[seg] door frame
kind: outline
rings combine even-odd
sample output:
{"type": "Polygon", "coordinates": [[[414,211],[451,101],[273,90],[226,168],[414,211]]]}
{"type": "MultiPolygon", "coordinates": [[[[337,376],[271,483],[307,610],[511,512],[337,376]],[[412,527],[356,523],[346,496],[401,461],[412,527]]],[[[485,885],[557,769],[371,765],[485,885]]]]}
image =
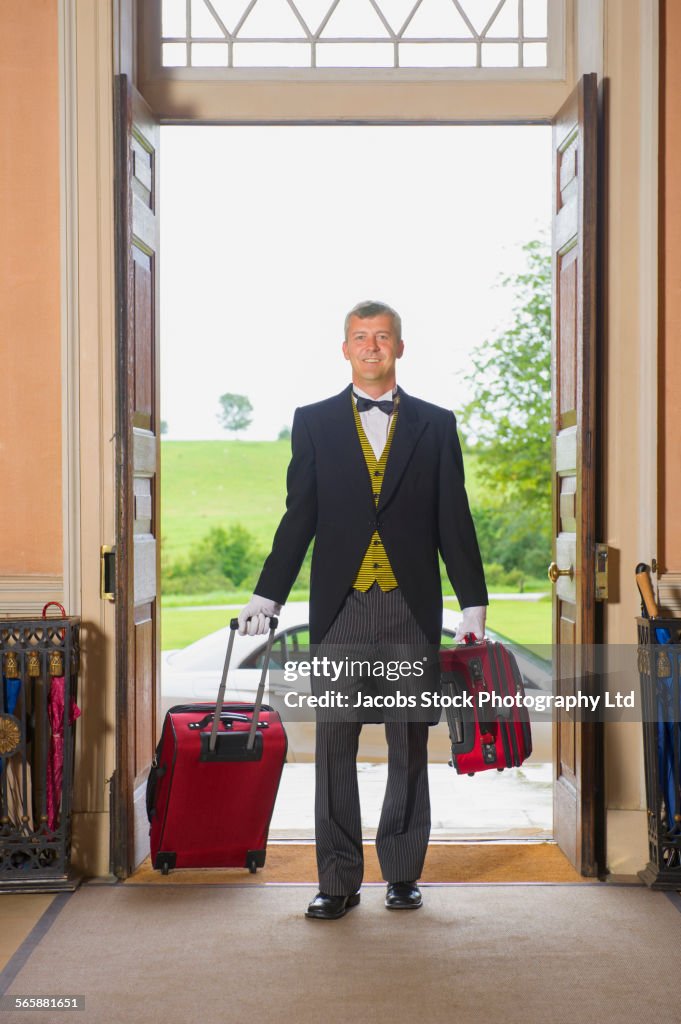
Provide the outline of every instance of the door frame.
{"type": "MultiPolygon", "coordinates": [[[[135,73],[133,0],[105,0],[91,7],[72,0],[59,0],[60,112],[62,127],[62,224],[64,339],[63,383],[77,378],[78,387],[64,390],[64,444],[72,459],[78,450],[78,474],[65,466],[63,496],[66,522],[71,523],[64,545],[64,565],[75,610],[96,628],[99,642],[85,659],[82,694],[101,690],[99,719],[81,729],[79,756],[84,757],[89,740],[97,749],[94,782],[91,775],[74,816],[74,835],[81,827],[99,868],[104,864],[103,837],[109,833],[107,785],[115,768],[115,629],[113,609],[100,600],[98,559],[92,554],[115,537],[113,510],[115,506],[114,409],[115,321],[112,122],[114,73],[135,73]],[[80,403],[80,422],[88,421],[88,436],[77,445],[75,402],[80,403]],[[77,237],[77,257],[73,255],[74,233],[77,237]]],[[[657,400],[655,389],[657,350],[657,223],[658,181],[657,158],[659,23],[658,0],[576,0],[575,78],[584,70],[596,70],[611,80],[609,206],[626,208],[625,196],[638,196],[634,243],[625,253],[613,241],[622,225],[609,225],[608,316],[611,332],[630,315],[632,296],[636,297],[635,335],[626,340],[636,358],[635,377],[652,384],[639,395],[637,463],[638,503],[634,525],[626,523],[621,550],[643,545],[654,554],[657,516],[656,489],[657,400]],[[639,113],[632,123],[631,108],[639,113]]],[[[543,88],[542,83],[527,83],[522,90],[527,105],[522,113],[501,117],[493,113],[492,88],[468,82],[464,86],[469,98],[480,90],[483,123],[548,123],[549,115],[531,116],[531,91],[543,88]]],[[[605,640],[627,642],[635,598],[604,609],[605,640]]],[[[614,479],[609,488],[608,531],[617,538],[618,525],[609,514],[631,496],[631,477],[625,494],[614,479]]],[[[643,819],[640,783],[629,775],[623,812],[639,811],[643,819]]],[[[608,407],[613,410],[626,395],[626,387],[613,377],[609,381],[608,407]]],[[[428,123],[471,123],[434,116],[428,123]]],[[[266,123],[292,123],[281,112],[266,123]]],[[[418,111],[404,123],[425,120],[418,111]]],[[[635,840],[628,836],[623,846],[633,850],[635,840]]]]}

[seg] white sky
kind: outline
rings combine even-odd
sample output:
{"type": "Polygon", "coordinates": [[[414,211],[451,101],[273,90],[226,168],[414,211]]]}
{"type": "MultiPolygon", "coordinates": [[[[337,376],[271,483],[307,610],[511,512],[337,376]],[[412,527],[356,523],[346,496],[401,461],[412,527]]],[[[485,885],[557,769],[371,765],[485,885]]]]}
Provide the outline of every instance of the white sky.
{"type": "Polygon", "coordinates": [[[284,126],[270,127],[170,126],[161,128],[161,404],[169,439],[205,439],[230,437],[217,423],[218,396],[225,392],[246,393],[254,407],[253,422],[243,439],[272,439],[292,420],[294,407],[338,393],[351,379],[340,349],[345,312],[360,300],[371,298],[388,302],[402,314],[405,353],[398,367],[398,381],[408,392],[455,410],[465,401],[468,352],[509,320],[512,293],[498,286],[499,278],[523,268],[523,243],[549,231],[551,196],[551,128],[540,126],[284,126]]]}

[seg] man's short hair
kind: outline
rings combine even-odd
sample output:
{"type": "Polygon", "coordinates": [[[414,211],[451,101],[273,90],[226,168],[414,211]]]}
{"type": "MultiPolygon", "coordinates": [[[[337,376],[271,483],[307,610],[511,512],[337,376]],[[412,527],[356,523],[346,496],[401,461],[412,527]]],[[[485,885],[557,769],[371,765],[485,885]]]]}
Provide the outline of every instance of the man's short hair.
{"type": "Polygon", "coordinates": [[[397,336],[398,342],[402,338],[402,324],[400,315],[390,306],[382,302],[371,300],[367,300],[359,303],[346,315],[344,326],[344,334],[346,342],[347,340],[350,321],[351,317],[355,316],[361,319],[366,319],[388,314],[392,319],[397,336]]]}

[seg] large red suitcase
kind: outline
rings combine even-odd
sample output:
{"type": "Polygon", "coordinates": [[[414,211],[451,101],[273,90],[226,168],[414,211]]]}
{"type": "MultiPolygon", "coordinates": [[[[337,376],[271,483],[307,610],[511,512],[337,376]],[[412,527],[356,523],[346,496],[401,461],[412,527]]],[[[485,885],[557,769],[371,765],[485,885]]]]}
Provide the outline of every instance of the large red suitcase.
{"type": "Polygon", "coordinates": [[[271,645],[278,620],[272,617],[268,645],[255,703],[224,703],[224,694],[230,657],[238,621],[233,618],[221,685],[216,704],[193,704],[173,706],[167,713],[147,785],[147,810],[149,822],[152,866],[167,874],[171,868],[202,867],[246,867],[252,872],[264,865],[269,827],[286,755],[287,739],[279,714],[262,701],[271,645]]]}
{"type": "Polygon", "coordinates": [[[521,674],[514,655],[500,643],[483,640],[478,642],[473,634],[466,634],[464,644],[440,650],[441,681],[444,695],[460,697],[462,707],[448,706],[446,712],[452,748],[452,766],[461,774],[473,775],[478,772],[495,768],[500,770],[521,765],[533,750],[528,709],[522,703],[525,693],[521,674]],[[495,706],[480,695],[506,697],[505,706],[495,706]]]}

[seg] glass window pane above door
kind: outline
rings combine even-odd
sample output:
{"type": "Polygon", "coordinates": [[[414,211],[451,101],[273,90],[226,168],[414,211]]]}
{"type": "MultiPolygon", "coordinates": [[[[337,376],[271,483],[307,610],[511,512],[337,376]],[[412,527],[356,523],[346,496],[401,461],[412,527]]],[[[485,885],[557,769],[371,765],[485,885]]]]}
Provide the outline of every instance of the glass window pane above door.
{"type": "Polygon", "coordinates": [[[396,73],[405,68],[473,69],[482,78],[488,69],[513,68],[521,75],[525,69],[549,68],[549,55],[554,52],[552,33],[562,27],[565,0],[162,0],[160,48],[162,67],[212,67],[226,70],[244,68],[307,68],[313,75],[316,69],[340,68],[393,69],[396,73]]]}

